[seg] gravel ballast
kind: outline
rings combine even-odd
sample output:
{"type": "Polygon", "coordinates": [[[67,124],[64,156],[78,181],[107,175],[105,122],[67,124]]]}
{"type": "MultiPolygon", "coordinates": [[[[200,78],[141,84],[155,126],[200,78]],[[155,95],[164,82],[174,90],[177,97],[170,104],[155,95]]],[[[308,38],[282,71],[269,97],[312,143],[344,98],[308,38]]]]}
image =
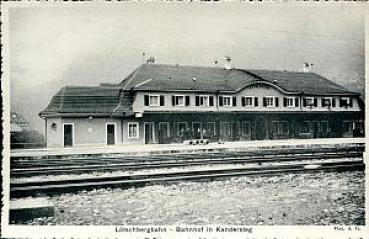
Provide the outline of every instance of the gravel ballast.
{"type": "Polygon", "coordinates": [[[90,191],[84,191],[74,194],[63,194],[50,198],[55,206],[55,213],[53,218],[40,218],[25,222],[25,224],[40,225],[137,225],[154,224],[158,225],[171,224],[218,224],[251,225],[364,225],[365,221],[364,196],[364,172],[351,171],[347,172],[320,172],[314,173],[261,176],[247,176],[230,178],[217,181],[185,182],[175,182],[138,188],[122,189],[101,189],[90,191]]]}

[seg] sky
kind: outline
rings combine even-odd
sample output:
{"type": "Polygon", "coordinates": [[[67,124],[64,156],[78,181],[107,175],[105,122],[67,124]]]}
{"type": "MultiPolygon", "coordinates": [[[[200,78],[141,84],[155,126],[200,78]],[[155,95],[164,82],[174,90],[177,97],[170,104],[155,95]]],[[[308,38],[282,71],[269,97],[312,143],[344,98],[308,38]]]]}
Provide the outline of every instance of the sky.
{"type": "Polygon", "coordinates": [[[34,128],[42,133],[44,132],[44,122],[38,115],[48,104],[54,94],[66,85],[97,85],[101,83],[118,83],[143,62],[143,52],[147,58],[153,56],[158,64],[173,64],[206,66],[213,67],[218,60],[218,67],[222,66],[226,55],[231,56],[233,68],[301,71],[305,62],[314,63],[313,71],[349,88],[356,91],[363,91],[364,79],[364,43],[364,9],[357,5],[320,6],[316,5],[215,3],[210,4],[192,3],[124,3],[117,5],[103,4],[99,6],[70,4],[49,4],[45,7],[12,7],[9,12],[10,82],[10,94],[11,110],[16,111],[28,119],[34,128]]]}

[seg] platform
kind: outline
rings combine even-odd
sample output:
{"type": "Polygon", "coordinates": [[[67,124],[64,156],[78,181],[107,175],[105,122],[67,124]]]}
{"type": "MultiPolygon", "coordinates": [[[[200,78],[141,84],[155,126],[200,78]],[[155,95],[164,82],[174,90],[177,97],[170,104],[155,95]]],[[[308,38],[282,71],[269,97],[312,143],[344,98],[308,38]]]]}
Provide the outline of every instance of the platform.
{"type": "Polygon", "coordinates": [[[319,138],[321,139],[298,139],[276,140],[248,141],[226,142],[222,144],[215,143],[211,143],[207,145],[196,145],[172,144],[128,145],[119,145],[100,147],[102,146],[88,147],[62,148],[27,149],[11,150],[11,157],[33,157],[40,156],[63,155],[80,155],[103,154],[125,154],[129,155],[138,154],[160,154],[183,153],[206,152],[211,152],[223,150],[255,150],[259,148],[280,148],[303,147],[322,147],[325,145],[338,145],[336,146],[347,144],[365,144],[365,138],[332,138],[326,139],[319,138]]]}
{"type": "Polygon", "coordinates": [[[31,220],[35,218],[54,217],[54,205],[49,199],[45,198],[26,198],[20,199],[10,201],[10,207],[9,222],[15,222],[31,220]]]}

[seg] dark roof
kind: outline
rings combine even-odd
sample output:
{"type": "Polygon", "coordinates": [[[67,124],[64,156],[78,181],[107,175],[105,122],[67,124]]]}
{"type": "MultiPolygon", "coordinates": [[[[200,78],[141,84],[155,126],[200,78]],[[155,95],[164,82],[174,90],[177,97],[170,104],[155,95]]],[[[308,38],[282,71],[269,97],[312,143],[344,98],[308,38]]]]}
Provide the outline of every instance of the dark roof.
{"type": "Polygon", "coordinates": [[[273,85],[288,94],[327,95],[349,95],[358,96],[359,94],[351,91],[315,73],[292,72],[286,71],[233,69],[228,70],[223,68],[172,65],[150,64],[143,64],[118,84],[102,84],[99,86],[68,86],[61,89],[52,99],[50,103],[45,110],[40,113],[40,116],[75,115],[94,116],[123,116],[132,115],[133,91],[169,91],[236,92],[241,90],[246,86],[255,83],[267,83],[273,85]]]}
{"type": "Polygon", "coordinates": [[[241,90],[247,85],[258,82],[266,82],[278,86],[283,90],[287,92],[298,94],[302,93],[314,95],[359,95],[315,73],[309,72],[297,72],[283,71],[261,70],[233,69],[229,70],[222,68],[189,66],[150,64],[145,64],[137,68],[134,72],[121,82],[121,86],[126,90],[157,91],[179,91],[183,90],[194,91],[237,91],[241,90]]]}
{"type": "Polygon", "coordinates": [[[61,114],[66,115],[71,114],[73,115],[77,113],[82,115],[84,114],[94,116],[105,116],[112,115],[115,109],[118,105],[120,98],[120,89],[115,87],[108,87],[96,86],[90,87],[74,86],[68,86],[62,88],[52,99],[50,103],[45,110],[41,112],[40,116],[48,116],[61,114]]]}

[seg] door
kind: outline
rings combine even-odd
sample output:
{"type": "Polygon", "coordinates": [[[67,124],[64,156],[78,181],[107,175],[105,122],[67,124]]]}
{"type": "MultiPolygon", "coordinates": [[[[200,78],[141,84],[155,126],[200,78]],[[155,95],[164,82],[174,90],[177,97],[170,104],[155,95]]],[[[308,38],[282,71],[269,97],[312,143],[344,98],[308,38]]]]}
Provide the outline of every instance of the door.
{"type": "Polygon", "coordinates": [[[231,139],[231,123],[229,122],[220,122],[220,139],[222,139],[224,141],[230,141],[231,139]]]}
{"type": "Polygon", "coordinates": [[[149,122],[151,123],[144,123],[145,140],[145,144],[150,144],[154,143],[153,130],[153,123],[149,122]]]}
{"type": "Polygon", "coordinates": [[[169,143],[169,123],[165,122],[160,122],[159,125],[159,144],[164,144],[169,143]]]}
{"type": "Polygon", "coordinates": [[[267,138],[267,126],[266,119],[263,117],[258,117],[256,123],[256,139],[258,140],[262,140],[267,138]]]}
{"type": "Polygon", "coordinates": [[[63,128],[64,140],[64,147],[69,147],[73,146],[73,124],[64,124],[63,128]]]}
{"type": "Polygon", "coordinates": [[[202,126],[201,122],[193,122],[192,125],[193,130],[194,134],[194,138],[197,139],[201,139],[202,137],[202,126]]]}
{"type": "Polygon", "coordinates": [[[114,145],[115,143],[115,124],[107,124],[106,129],[107,145],[114,145]]]}

